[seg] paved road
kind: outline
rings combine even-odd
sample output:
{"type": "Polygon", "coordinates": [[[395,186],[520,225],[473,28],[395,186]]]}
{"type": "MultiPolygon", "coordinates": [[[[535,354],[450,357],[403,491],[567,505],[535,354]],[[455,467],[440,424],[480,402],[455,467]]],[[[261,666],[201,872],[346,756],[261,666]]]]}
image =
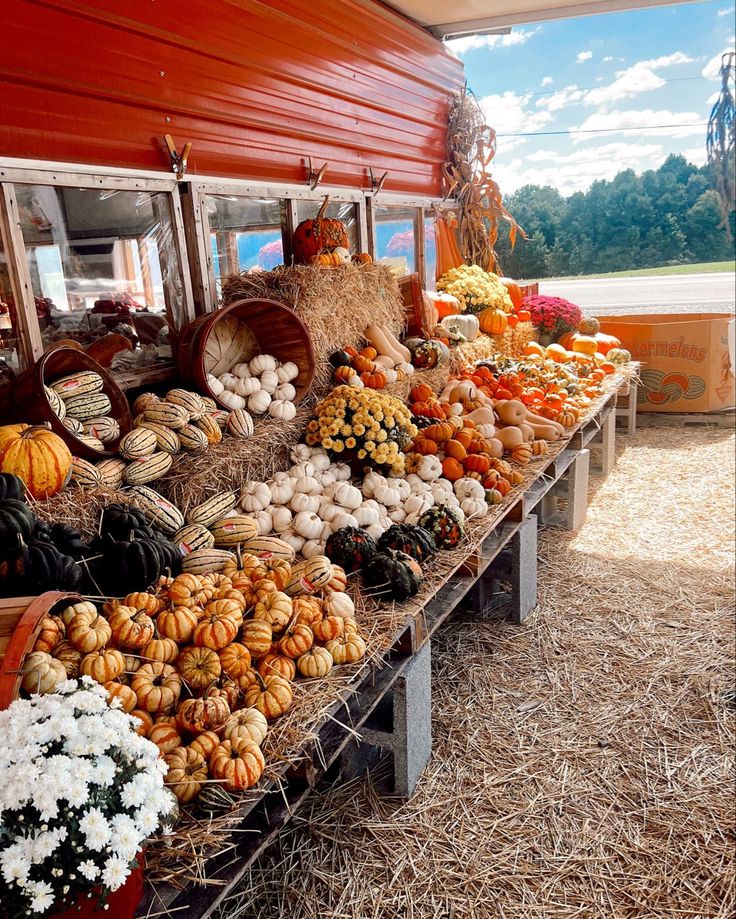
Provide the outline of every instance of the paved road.
{"type": "Polygon", "coordinates": [[[564,297],[577,304],[586,311],[599,315],[646,313],[733,312],[736,298],[734,273],[621,277],[617,278],[553,280],[540,282],[540,293],[564,297]]]}

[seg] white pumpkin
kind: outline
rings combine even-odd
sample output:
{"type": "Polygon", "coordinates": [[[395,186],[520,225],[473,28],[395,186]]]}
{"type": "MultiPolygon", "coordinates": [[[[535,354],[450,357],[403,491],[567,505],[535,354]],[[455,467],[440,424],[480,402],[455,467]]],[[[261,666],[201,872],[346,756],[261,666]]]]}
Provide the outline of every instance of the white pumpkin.
{"type": "Polygon", "coordinates": [[[271,402],[271,397],[269,393],[264,390],[261,389],[251,394],[248,399],[248,408],[251,413],[256,414],[262,414],[266,412],[271,402]]]}
{"type": "Polygon", "coordinates": [[[216,397],[220,396],[223,393],[225,388],[223,383],[216,377],[210,374],[206,378],[207,385],[211,393],[216,397]]]}
{"type": "Polygon", "coordinates": [[[251,515],[258,525],[259,535],[267,535],[271,533],[273,529],[273,520],[271,511],[268,508],[263,510],[259,510],[251,515]]]}
{"type": "Polygon", "coordinates": [[[398,378],[398,373],[394,368],[390,368],[383,371],[387,384],[391,384],[397,382],[398,378]]]}
{"type": "Polygon", "coordinates": [[[278,377],[274,371],[267,370],[260,375],[260,388],[271,394],[275,391],[279,384],[278,377]]]}
{"type": "Polygon", "coordinates": [[[265,482],[246,481],[241,489],[240,498],[240,507],[247,512],[251,512],[263,510],[270,506],[272,502],[272,495],[269,487],[265,482]]]}
{"type": "Polygon", "coordinates": [[[431,496],[417,494],[413,494],[403,502],[403,507],[407,515],[420,514],[429,509],[434,503],[431,496]]]}
{"type": "Polygon", "coordinates": [[[276,387],[273,394],[274,399],[278,399],[293,402],[296,396],[296,388],[290,383],[279,383],[276,387]]]}
{"type": "Polygon", "coordinates": [[[450,416],[462,416],[464,413],[464,408],[461,402],[450,403],[450,408],[449,412],[450,416]]]}
{"type": "Polygon", "coordinates": [[[299,367],[293,362],[286,362],[276,369],[277,375],[281,383],[288,383],[296,379],[299,374],[299,367]]]}
{"type": "Polygon", "coordinates": [[[284,421],[290,421],[295,418],[297,411],[295,404],[293,402],[279,399],[273,399],[268,407],[268,414],[275,418],[284,421]]]}
{"type": "Polygon", "coordinates": [[[383,530],[388,529],[392,525],[392,521],[383,508],[383,512],[379,516],[379,524],[383,530]]]}
{"type": "Polygon", "coordinates": [[[232,391],[232,389],[238,381],[238,378],[228,371],[220,375],[219,379],[225,388],[232,391]]]}
{"type": "Polygon", "coordinates": [[[347,379],[346,384],[347,385],[353,388],[365,388],[365,385],[362,379],[356,374],[354,374],[347,379]]]}
{"type": "Polygon", "coordinates": [[[243,362],[237,364],[232,368],[230,372],[235,376],[242,379],[247,378],[251,376],[248,362],[243,362]]]}
{"type": "Polygon", "coordinates": [[[295,480],[295,493],[300,493],[312,495],[322,493],[322,487],[319,481],[312,475],[302,475],[295,480]]]}
{"type": "Polygon", "coordinates": [[[320,482],[323,487],[323,489],[331,485],[336,483],[335,473],[329,469],[322,472],[318,472],[314,475],[320,482]]]}
{"type": "Polygon", "coordinates": [[[375,509],[379,514],[384,513],[384,509],[378,502],[371,498],[363,501],[362,506],[375,509]]]}
{"type": "Polygon", "coordinates": [[[427,455],[422,457],[417,466],[417,474],[424,482],[431,482],[441,477],[442,473],[442,464],[438,457],[434,455],[427,455]]]}
{"type": "Polygon", "coordinates": [[[285,505],[291,500],[294,494],[294,480],[286,473],[276,473],[273,477],[269,484],[273,504],[278,505],[285,505]]]}
{"type": "Polygon", "coordinates": [[[404,521],[405,524],[418,525],[419,520],[423,514],[417,513],[407,513],[406,517],[404,521]]]}
{"type": "Polygon", "coordinates": [[[294,531],[306,539],[315,539],[319,537],[323,526],[323,521],[315,512],[304,511],[296,514],[293,525],[294,531]]]}
{"type": "Polygon", "coordinates": [[[324,597],[322,604],[325,614],[329,616],[336,616],[342,618],[354,618],[355,614],[355,606],[350,596],[344,592],[333,592],[324,597]]]}
{"type": "Polygon", "coordinates": [[[346,481],[350,480],[352,473],[350,468],[346,463],[337,463],[333,464],[332,469],[335,475],[337,481],[346,481]]]}
{"type": "Polygon", "coordinates": [[[282,506],[273,506],[270,510],[272,521],[272,528],[275,532],[280,534],[289,530],[292,524],[293,517],[289,508],[282,506]]]}
{"type": "Polygon", "coordinates": [[[323,554],[324,545],[320,540],[315,539],[311,540],[307,540],[302,547],[301,552],[302,555],[306,560],[323,554]]]}
{"type": "MultiPolygon", "coordinates": [[[[377,541],[389,526],[384,526],[380,523],[374,523],[365,528],[366,530],[373,539],[377,541]]],[[[391,521],[388,521],[389,525],[390,525],[391,521]]]]}
{"type": "Polygon", "coordinates": [[[374,495],[376,500],[385,507],[390,508],[398,506],[401,501],[401,496],[398,490],[387,485],[380,485],[375,491],[374,495]]]}
{"type": "Polygon", "coordinates": [[[249,363],[249,369],[251,374],[260,376],[264,371],[275,371],[277,366],[277,361],[272,355],[264,354],[260,354],[253,357],[249,363]]]}
{"type": "Polygon", "coordinates": [[[324,472],[330,470],[331,464],[330,458],[325,451],[316,448],[311,455],[310,460],[316,472],[324,472]]]}
{"type": "Polygon", "coordinates": [[[293,548],[297,553],[300,552],[305,542],[304,537],[298,535],[292,530],[288,530],[279,534],[279,539],[285,542],[293,548]]]}
{"type": "Polygon", "coordinates": [[[334,496],[335,502],[345,508],[352,510],[356,509],[361,505],[363,498],[361,491],[356,487],[346,482],[341,482],[335,491],[334,496]]]}
{"type": "Polygon", "coordinates": [[[472,518],[483,517],[489,512],[489,506],[484,498],[470,497],[466,497],[461,502],[461,508],[465,515],[468,519],[472,518]]]}
{"type": "Polygon", "coordinates": [[[230,410],[242,409],[246,407],[246,402],[244,398],[236,394],[236,393],[225,390],[219,396],[220,401],[230,410]]]}
{"type": "Polygon", "coordinates": [[[315,476],[316,468],[310,459],[306,459],[294,464],[289,471],[289,473],[295,480],[303,476],[315,476]]]}
{"type": "Polygon", "coordinates": [[[406,518],[406,513],[402,506],[398,506],[389,511],[389,517],[393,523],[403,523],[406,518]]]}
{"type": "Polygon", "coordinates": [[[411,363],[401,362],[395,365],[395,369],[398,371],[402,371],[407,376],[413,375],[415,370],[414,366],[411,363]]]}
{"type": "Polygon", "coordinates": [[[289,456],[292,463],[297,463],[307,461],[311,458],[313,451],[311,447],[303,443],[297,443],[290,450],[289,456]]]}
{"type": "Polygon", "coordinates": [[[357,528],[358,524],[357,519],[352,514],[342,511],[334,516],[331,522],[334,530],[338,530],[348,526],[357,528]]]}
{"type": "Polygon", "coordinates": [[[388,477],[387,482],[388,487],[392,488],[398,491],[401,498],[404,499],[408,497],[411,491],[409,483],[404,478],[388,477]]]}
{"type": "Polygon", "coordinates": [[[259,380],[254,377],[249,377],[245,378],[237,378],[233,390],[237,394],[243,397],[247,397],[259,391],[261,387],[259,380]]]}
{"type": "Polygon", "coordinates": [[[304,493],[296,492],[289,503],[291,510],[295,513],[306,512],[315,513],[319,510],[320,504],[320,499],[319,495],[311,495],[304,493]]]}
{"type": "Polygon", "coordinates": [[[353,515],[359,526],[364,527],[379,523],[379,511],[375,508],[363,504],[353,511],[353,515]]]}
{"type": "Polygon", "coordinates": [[[369,498],[374,496],[376,488],[388,485],[385,477],[374,471],[369,471],[364,477],[362,485],[362,491],[364,495],[369,498]]]}
{"type": "Polygon", "coordinates": [[[319,540],[323,543],[325,543],[329,537],[335,531],[331,523],[327,521],[325,521],[320,532],[319,540]]]}
{"type": "Polygon", "coordinates": [[[456,495],[461,501],[466,498],[484,499],[485,491],[481,483],[474,479],[465,477],[458,480],[454,483],[454,491],[456,495]]]}
{"type": "Polygon", "coordinates": [[[485,439],[491,439],[495,437],[496,433],[496,428],[494,424],[481,424],[477,426],[477,429],[480,433],[485,439]]]}
{"type": "Polygon", "coordinates": [[[318,513],[322,520],[331,523],[338,514],[343,513],[343,509],[334,503],[330,497],[324,497],[320,503],[318,513]]]}

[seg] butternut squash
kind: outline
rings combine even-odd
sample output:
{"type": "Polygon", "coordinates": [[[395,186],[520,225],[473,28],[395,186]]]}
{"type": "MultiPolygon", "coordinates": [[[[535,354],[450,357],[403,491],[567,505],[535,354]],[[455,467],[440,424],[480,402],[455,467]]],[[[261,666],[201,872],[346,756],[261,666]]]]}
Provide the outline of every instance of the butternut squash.
{"type": "Polygon", "coordinates": [[[396,363],[392,357],[388,355],[379,354],[373,361],[378,367],[385,369],[393,369],[396,363]]]}
{"type": "Polygon", "coordinates": [[[503,443],[495,436],[490,438],[486,438],[487,442],[490,446],[490,448],[487,452],[493,457],[498,459],[502,458],[504,450],[503,443]]]}
{"type": "Polygon", "coordinates": [[[495,417],[493,409],[489,407],[481,407],[474,410],[463,417],[471,421],[476,425],[495,425],[495,417]]]}
{"type": "Polygon", "coordinates": [[[506,451],[511,451],[517,446],[525,442],[523,433],[517,426],[507,426],[497,431],[494,439],[500,442],[506,451]]]}
{"type": "Polygon", "coordinates": [[[497,400],[494,406],[496,412],[501,420],[506,424],[518,425],[522,421],[534,427],[554,428],[558,433],[556,440],[564,433],[564,427],[556,422],[530,412],[526,406],[518,400],[497,400]]]}
{"type": "Polygon", "coordinates": [[[385,326],[381,326],[380,328],[392,349],[397,352],[401,357],[400,362],[410,363],[412,356],[410,350],[401,343],[393,334],[389,328],[385,326]]]}
{"type": "Polygon", "coordinates": [[[393,347],[390,341],[381,327],[372,324],[365,329],[364,335],[369,344],[377,351],[379,355],[384,355],[390,357],[395,363],[402,363],[405,359],[403,354],[393,347]]]}

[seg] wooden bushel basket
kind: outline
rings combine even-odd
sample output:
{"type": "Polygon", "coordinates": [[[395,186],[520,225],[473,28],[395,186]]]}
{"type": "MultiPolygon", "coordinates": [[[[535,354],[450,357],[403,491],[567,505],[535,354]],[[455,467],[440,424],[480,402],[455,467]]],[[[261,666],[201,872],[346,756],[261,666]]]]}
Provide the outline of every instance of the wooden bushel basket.
{"type": "Polygon", "coordinates": [[[36,597],[21,597],[0,599],[0,710],[7,708],[14,699],[18,697],[23,679],[23,663],[27,654],[31,652],[40,630],[43,618],[69,605],[81,602],[83,598],[72,592],[48,591],[36,597]]]}
{"type": "Polygon", "coordinates": [[[211,397],[223,408],[228,409],[211,391],[207,382],[208,371],[205,362],[205,355],[209,339],[218,324],[234,318],[246,326],[251,334],[252,345],[240,354],[237,362],[246,362],[259,353],[270,354],[283,363],[291,361],[299,367],[299,375],[292,383],[296,390],[295,402],[301,401],[310,389],[315,365],[314,350],[308,330],[300,318],[288,307],[278,302],[265,299],[246,299],[237,301],[215,312],[197,318],[181,332],[178,349],[178,365],[183,378],[194,385],[199,391],[211,397]]]}
{"type": "Polygon", "coordinates": [[[80,371],[93,371],[101,376],[104,382],[103,390],[111,402],[110,416],[115,418],[119,424],[121,437],[132,429],[132,419],[128,402],[123,392],[108,371],[82,351],[67,347],[58,347],[43,354],[33,367],[20,376],[14,384],[12,403],[7,409],[8,419],[35,424],[46,423],[66,443],[73,455],[92,461],[115,457],[117,453],[117,441],[106,445],[103,451],[95,450],[82,441],[66,428],[52,409],[43,387],[62,376],[80,371]]]}

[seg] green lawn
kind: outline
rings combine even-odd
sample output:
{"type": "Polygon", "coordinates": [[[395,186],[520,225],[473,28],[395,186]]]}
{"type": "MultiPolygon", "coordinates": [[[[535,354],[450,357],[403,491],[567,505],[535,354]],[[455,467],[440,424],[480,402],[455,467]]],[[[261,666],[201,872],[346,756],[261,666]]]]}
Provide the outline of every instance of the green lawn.
{"type": "Polygon", "coordinates": [[[596,278],[669,275],[678,275],[702,273],[732,272],[736,269],[733,261],[719,261],[721,262],[700,263],[684,265],[666,266],[598,274],[582,276],[571,276],[540,279],[544,282],[554,280],[583,280],[589,278],[596,278]]]}

